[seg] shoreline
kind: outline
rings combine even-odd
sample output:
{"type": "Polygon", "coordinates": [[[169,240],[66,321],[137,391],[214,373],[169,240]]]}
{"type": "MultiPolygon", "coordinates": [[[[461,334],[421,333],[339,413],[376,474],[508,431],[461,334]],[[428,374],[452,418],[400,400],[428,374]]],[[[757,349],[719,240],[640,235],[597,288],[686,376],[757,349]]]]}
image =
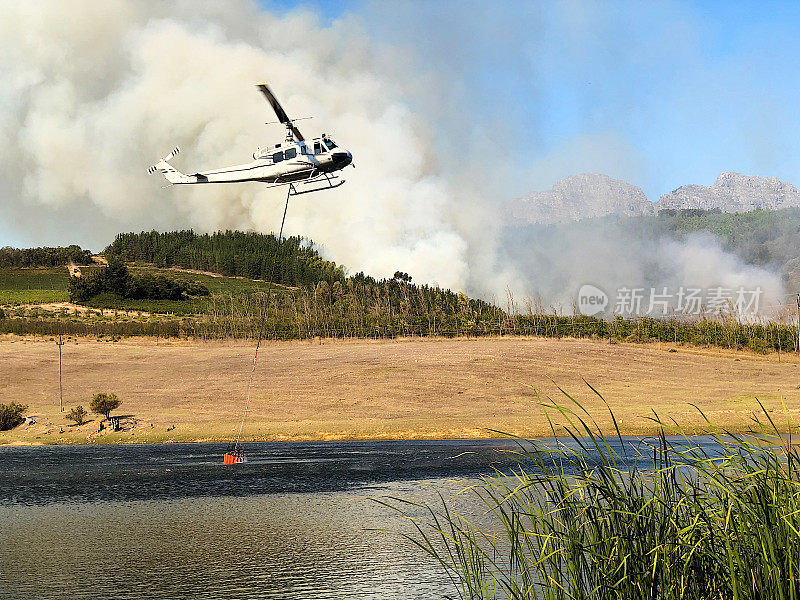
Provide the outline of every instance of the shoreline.
{"type": "MultiPolygon", "coordinates": [[[[285,439],[277,437],[273,439],[241,439],[241,445],[254,444],[355,443],[388,442],[469,442],[507,440],[537,441],[558,439],[569,440],[574,439],[565,433],[554,438],[550,432],[548,435],[513,436],[437,437],[420,436],[416,437],[333,437],[329,436],[285,439]]],[[[86,446],[118,446],[125,445],[140,446],[151,445],[155,446],[179,444],[199,445],[212,444],[222,445],[230,443],[231,439],[189,439],[145,438],[129,439],[114,438],[86,441],[66,439],[51,441],[40,441],[18,440],[0,442],[0,450],[7,448],[45,448],[63,446],[81,447],[86,446]]],[[[620,434],[623,439],[642,439],[656,437],[660,433],[658,429],[629,431],[620,429],[620,434]]],[[[683,434],[666,432],[666,438],[700,437],[709,435],[713,432],[709,429],[697,429],[683,434]]],[[[725,427],[726,432],[736,435],[749,433],[753,430],[746,427],[725,427]]],[[[602,429],[603,435],[616,439],[617,435],[616,430],[602,429]]],[[[779,434],[786,434],[788,430],[778,426],[779,434]]],[[[580,439],[592,439],[587,436],[576,436],[580,439]]],[[[796,427],[791,430],[796,434],[796,427]]]]}

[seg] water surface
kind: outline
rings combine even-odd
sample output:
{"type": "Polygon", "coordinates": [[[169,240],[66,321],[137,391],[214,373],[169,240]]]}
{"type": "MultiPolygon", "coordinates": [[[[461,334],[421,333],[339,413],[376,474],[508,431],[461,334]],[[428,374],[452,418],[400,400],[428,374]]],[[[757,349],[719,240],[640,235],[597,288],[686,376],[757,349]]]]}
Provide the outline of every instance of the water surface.
{"type": "MultiPolygon", "coordinates": [[[[435,504],[439,494],[449,496],[488,472],[515,464],[508,452],[517,446],[510,440],[456,441],[269,443],[248,445],[248,464],[221,465],[223,445],[201,444],[0,448],[0,598],[97,599],[148,599],[157,598],[252,599],[436,598],[455,591],[439,567],[401,536],[373,531],[377,529],[408,530],[409,524],[372,500],[376,497],[399,497],[435,504]]],[[[457,501],[459,510],[479,517],[484,511],[471,495],[461,495],[457,501]]],[[[636,456],[636,442],[629,440],[617,445],[623,455],[636,456]]]]}

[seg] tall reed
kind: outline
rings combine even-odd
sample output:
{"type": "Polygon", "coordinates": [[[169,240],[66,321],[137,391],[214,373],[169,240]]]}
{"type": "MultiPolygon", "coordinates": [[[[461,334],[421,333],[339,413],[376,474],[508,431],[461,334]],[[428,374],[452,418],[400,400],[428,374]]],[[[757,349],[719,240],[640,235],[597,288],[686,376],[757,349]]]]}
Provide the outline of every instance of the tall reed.
{"type": "Polygon", "coordinates": [[[635,443],[603,434],[587,412],[570,398],[572,409],[546,401],[542,405],[566,419],[568,437],[544,442],[519,441],[514,472],[495,472],[467,491],[479,497],[489,524],[479,524],[454,510],[448,498],[438,508],[392,497],[383,503],[411,517],[417,531],[405,536],[440,563],[449,574],[461,598],[564,599],[795,599],[800,597],[800,490],[797,449],[779,433],[766,410],[754,421],[751,433],[736,436],[721,429],[703,439],[686,435],[679,428],[662,423],[660,436],[635,443]]]}

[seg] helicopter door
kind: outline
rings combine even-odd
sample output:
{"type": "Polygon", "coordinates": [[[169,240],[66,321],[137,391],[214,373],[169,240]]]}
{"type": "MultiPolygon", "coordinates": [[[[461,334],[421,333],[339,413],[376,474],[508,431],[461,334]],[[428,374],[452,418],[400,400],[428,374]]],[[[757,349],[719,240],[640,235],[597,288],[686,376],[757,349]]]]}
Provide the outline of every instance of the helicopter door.
{"type": "Polygon", "coordinates": [[[322,153],[323,149],[322,145],[319,141],[315,141],[314,144],[314,154],[317,155],[322,153]]]}

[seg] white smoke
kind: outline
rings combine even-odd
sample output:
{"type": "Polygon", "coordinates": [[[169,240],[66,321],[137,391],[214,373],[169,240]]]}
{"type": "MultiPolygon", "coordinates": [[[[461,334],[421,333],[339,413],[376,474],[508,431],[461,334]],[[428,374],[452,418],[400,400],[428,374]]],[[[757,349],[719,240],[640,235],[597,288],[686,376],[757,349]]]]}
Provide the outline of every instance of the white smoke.
{"type": "MultiPolygon", "coordinates": [[[[181,228],[278,230],[285,193],[254,184],[170,187],[160,177],[146,174],[146,169],[177,144],[184,150],[173,162],[184,173],[246,162],[255,148],[282,139],[283,127],[262,125],[276,119],[253,84],[267,80],[292,117],[315,116],[298,124],[306,134],[328,133],[353,153],[356,168],[344,171],[348,183],[337,190],[295,198],[289,208],[285,233],[305,236],[320,244],[329,259],[382,278],[399,269],[411,273],[415,280],[502,298],[505,288],[559,302],[588,280],[609,285],[627,278],[631,283],[655,264],[670,265],[671,278],[692,277],[723,285],[745,277],[773,289],[774,275],[749,271],[718,248],[698,255],[691,245],[639,254],[600,235],[593,241],[503,239],[497,207],[512,192],[504,182],[543,182],[552,174],[594,170],[598,158],[619,165],[621,152],[602,151],[600,138],[577,147],[580,158],[558,147],[520,176],[508,154],[512,125],[493,118],[473,119],[457,101],[465,92],[452,75],[419,69],[420,57],[371,38],[359,22],[348,17],[324,26],[311,12],[301,11],[278,16],[248,1],[155,3],[120,0],[104,1],[0,2],[0,220],[32,243],[78,243],[98,250],[120,231],[181,228]],[[713,255],[719,268],[707,273],[691,267],[713,255]]],[[[425,46],[437,53],[437,64],[450,60],[459,63],[456,73],[469,67],[453,53],[448,59],[446,40],[430,22],[418,36],[441,41],[425,46]]],[[[636,171],[635,158],[624,169],[636,171]]]]}
{"type": "MultiPolygon", "coordinates": [[[[748,264],[737,256],[725,250],[717,238],[706,232],[692,234],[681,240],[648,231],[636,231],[623,219],[598,219],[554,226],[534,226],[512,229],[505,233],[509,237],[502,246],[508,261],[517,265],[526,274],[516,289],[545,302],[545,308],[570,313],[579,289],[585,284],[597,286],[614,299],[621,288],[640,289],[645,300],[654,289],[656,294],[666,293],[671,296],[669,303],[674,309],[680,290],[699,289],[704,297],[715,289],[730,290],[733,297],[740,288],[749,294],[759,289],[758,313],[773,317],[779,315],[784,292],[781,277],[770,269],[748,264]]],[[[648,309],[645,301],[642,313],[648,309]]]]}
{"type": "Polygon", "coordinates": [[[462,289],[468,283],[467,240],[457,231],[448,214],[453,195],[437,169],[430,129],[421,124],[404,101],[412,84],[398,76],[401,63],[372,44],[354,23],[340,22],[325,28],[308,12],[279,18],[242,1],[201,4],[59,2],[3,4],[0,10],[0,71],[4,81],[0,114],[3,211],[25,228],[46,214],[64,215],[78,210],[83,216],[59,236],[100,248],[122,229],[192,227],[204,230],[231,228],[274,231],[279,224],[285,191],[268,190],[257,184],[165,189],[165,181],[146,173],[146,168],[177,143],[185,149],[173,164],[187,172],[249,161],[255,147],[282,139],[283,127],[263,125],[276,118],[253,84],[268,80],[292,116],[315,116],[299,125],[309,133],[327,132],[353,152],[357,169],[343,173],[349,182],[337,191],[300,197],[292,202],[285,231],[318,240],[336,262],[383,277],[399,269],[411,271],[417,279],[462,289]]]}

